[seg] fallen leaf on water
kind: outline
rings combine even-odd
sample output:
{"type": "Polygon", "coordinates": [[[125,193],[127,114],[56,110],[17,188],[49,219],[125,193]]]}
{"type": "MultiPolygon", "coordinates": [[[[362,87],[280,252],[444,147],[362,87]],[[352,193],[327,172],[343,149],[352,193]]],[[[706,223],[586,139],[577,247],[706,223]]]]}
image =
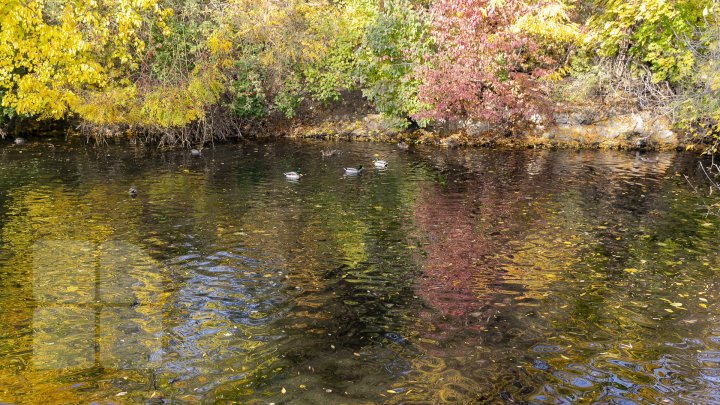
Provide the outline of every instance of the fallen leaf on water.
{"type": "Polygon", "coordinates": [[[127,392],[123,392],[125,391],[121,392],[120,391],[117,395],[116,393],[116,396],[120,397],[118,396],[123,396],[127,394],[127,392]]]}
{"type": "Polygon", "coordinates": [[[703,303],[700,303],[699,306],[703,308],[707,308],[707,305],[703,303]]]}
{"type": "Polygon", "coordinates": [[[284,387],[281,389],[281,393],[283,394],[287,394],[285,393],[287,392],[285,388],[284,387]]]}
{"type": "Polygon", "coordinates": [[[639,270],[635,268],[625,268],[624,270],[625,272],[633,274],[637,272],[639,270]]]}

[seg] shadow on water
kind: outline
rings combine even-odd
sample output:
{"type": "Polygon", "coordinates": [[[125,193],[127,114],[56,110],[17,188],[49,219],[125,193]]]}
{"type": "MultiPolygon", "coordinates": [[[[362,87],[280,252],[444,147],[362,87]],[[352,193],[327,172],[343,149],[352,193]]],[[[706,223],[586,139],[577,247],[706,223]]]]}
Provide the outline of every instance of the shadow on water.
{"type": "Polygon", "coordinates": [[[164,152],[117,147],[95,148],[30,141],[21,147],[7,146],[0,154],[0,401],[17,403],[119,401],[137,402],[348,403],[387,402],[624,402],[711,402],[719,396],[720,330],[717,325],[718,219],[707,216],[680,173],[699,180],[693,155],[661,154],[651,162],[620,152],[523,151],[398,149],[393,146],[348,143],[331,145],[341,153],[321,158],[327,144],[281,142],[219,146],[193,158],[185,151],[164,152]],[[366,166],[362,176],[344,177],[343,167],[366,166]],[[300,168],[303,178],[288,183],[282,173],[300,168]],[[373,169],[374,156],[390,162],[385,170],[373,169]],[[137,199],[126,195],[131,184],[138,189],[137,199]]]}

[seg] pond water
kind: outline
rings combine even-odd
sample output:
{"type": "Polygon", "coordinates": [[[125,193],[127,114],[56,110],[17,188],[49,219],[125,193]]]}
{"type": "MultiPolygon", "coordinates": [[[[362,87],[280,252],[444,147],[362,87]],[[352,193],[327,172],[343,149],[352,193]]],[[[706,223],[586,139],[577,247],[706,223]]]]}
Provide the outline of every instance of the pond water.
{"type": "Polygon", "coordinates": [[[447,150],[415,148],[405,152],[384,144],[282,142],[217,146],[195,159],[187,152],[32,142],[21,147],[3,145],[0,153],[0,402],[11,403],[442,403],[522,402],[537,403],[710,403],[720,398],[720,307],[718,237],[720,221],[702,207],[706,201],[693,192],[683,175],[702,185],[695,155],[659,154],[657,163],[647,163],[626,152],[447,150]],[[342,166],[366,165],[363,176],[344,177],[342,166]],[[299,168],[304,175],[298,182],[286,181],[282,172],[299,168]],[[375,154],[390,161],[385,171],[371,167],[375,154]],[[321,159],[321,149],[338,148],[340,155],[321,159]],[[127,196],[130,185],[138,189],[137,199],[127,196]]]}

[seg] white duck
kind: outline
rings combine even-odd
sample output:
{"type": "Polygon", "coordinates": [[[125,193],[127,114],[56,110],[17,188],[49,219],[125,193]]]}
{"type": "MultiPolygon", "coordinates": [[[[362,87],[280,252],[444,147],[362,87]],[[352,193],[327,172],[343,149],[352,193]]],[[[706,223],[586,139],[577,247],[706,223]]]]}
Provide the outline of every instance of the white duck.
{"type": "Polygon", "coordinates": [[[296,171],[291,171],[289,172],[285,172],[284,175],[288,180],[298,180],[304,175],[296,171]]]}
{"type": "Polygon", "coordinates": [[[347,175],[358,175],[362,174],[363,168],[363,166],[361,165],[355,168],[351,167],[344,168],[346,176],[347,175]]]}

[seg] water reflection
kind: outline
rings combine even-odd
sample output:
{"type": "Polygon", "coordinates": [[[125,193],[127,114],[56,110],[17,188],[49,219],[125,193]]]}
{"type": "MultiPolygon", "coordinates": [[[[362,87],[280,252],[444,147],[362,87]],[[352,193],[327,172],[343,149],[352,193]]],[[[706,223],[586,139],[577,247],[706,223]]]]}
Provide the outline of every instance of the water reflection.
{"type": "Polygon", "coordinates": [[[705,215],[679,173],[698,177],[693,156],[662,154],[650,162],[631,154],[607,152],[445,150],[415,149],[403,152],[387,145],[337,144],[342,153],[320,159],[325,144],[275,143],[221,146],[192,160],[186,153],[120,148],[30,145],[20,154],[10,149],[0,156],[0,327],[0,401],[13,403],[142,401],[275,403],[460,402],[711,402],[719,396],[720,335],[717,324],[717,219],[705,215]],[[344,177],[342,168],[369,165],[377,154],[389,162],[386,170],[365,169],[362,176],[344,177]],[[288,182],[282,171],[299,166],[304,175],[300,182],[288,182]],[[138,198],[127,197],[129,185],[138,187],[138,198]]]}

